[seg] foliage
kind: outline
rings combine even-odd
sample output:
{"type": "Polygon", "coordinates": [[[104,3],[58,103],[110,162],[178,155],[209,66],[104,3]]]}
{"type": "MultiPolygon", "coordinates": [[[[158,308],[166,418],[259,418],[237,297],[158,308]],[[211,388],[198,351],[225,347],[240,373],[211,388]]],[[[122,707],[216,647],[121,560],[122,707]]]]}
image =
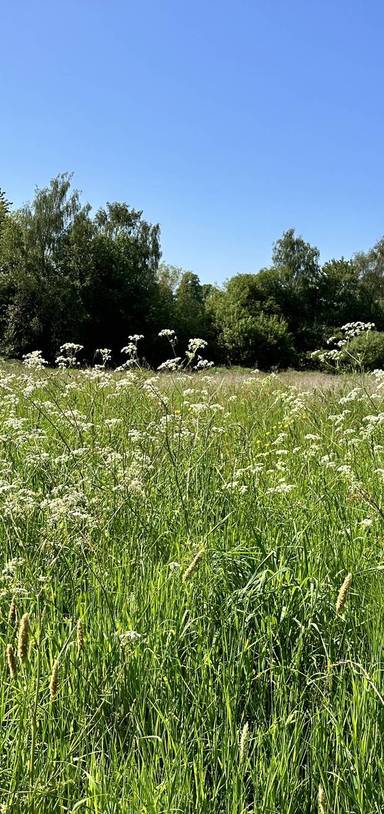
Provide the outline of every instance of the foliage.
{"type": "Polygon", "coordinates": [[[0,187],[0,229],[4,222],[10,210],[11,204],[8,200],[4,191],[0,187]]]}
{"type": "Polygon", "coordinates": [[[293,359],[293,348],[292,341],[287,329],[287,323],[281,317],[261,313],[257,316],[243,315],[225,323],[222,333],[222,340],[229,357],[234,363],[265,369],[280,365],[286,367],[293,359]]]}
{"type": "Polygon", "coordinates": [[[293,227],[285,232],[279,240],[274,244],[272,258],[274,268],[286,269],[294,282],[299,284],[302,283],[316,285],[318,279],[321,274],[319,259],[320,254],[318,249],[305,242],[302,237],[296,237],[293,227]]]}
{"type": "Polygon", "coordinates": [[[344,364],[350,367],[365,370],[372,370],[384,367],[384,334],[376,331],[371,331],[355,337],[348,343],[348,348],[343,350],[342,355],[344,364]]]}
{"type": "Polygon", "coordinates": [[[110,341],[113,348],[121,347],[128,328],[156,328],[156,317],[152,310],[158,287],[156,275],[160,255],[159,227],[150,225],[143,220],[141,212],[119,203],[108,204],[92,218],[89,206],[81,206],[78,192],[70,189],[71,176],[61,175],[54,179],[48,188],[37,191],[32,204],[7,217],[1,234],[0,251],[0,294],[2,329],[1,347],[7,354],[19,356],[39,346],[51,360],[60,344],[75,337],[92,348],[110,341]]]}
{"type": "Polygon", "coordinates": [[[1,365],[0,420],[6,442],[1,445],[0,532],[0,649],[2,738],[0,748],[1,803],[5,811],[52,814],[60,811],[135,814],[181,811],[220,814],[316,811],[319,786],[332,814],[378,812],[384,809],[384,679],[381,667],[384,614],[382,598],[382,510],[384,426],[383,376],[339,380],[327,391],[315,390],[312,377],[265,376],[261,374],[146,374],[140,371],[75,370],[77,349],[73,343],[62,351],[72,367],[44,370],[37,354],[21,365],[1,365]]]}
{"type": "Polygon", "coordinates": [[[344,368],[349,368],[355,370],[373,369],[379,366],[374,361],[381,358],[382,339],[384,335],[371,330],[375,328],[374,323],[368,322],[355,321],[347,323],[339,328],[334,335],[328,338],[327,343],[329,349],[318,350],[311,353],[311,357],[326,369],[339,372],[344,368]]]}
{"type": "Polygon", "coordinates": [[[353,321],[374,322],[378,331],[384,330],[384,238],[366,253],[360,252],[351,259],[333,259],[321,265],[319,251],[290,227],[274,245],[271,266],[253,274],[236,274],[221,287],[201,282],[195,273],[161,262],[160,226],[148,224],[141,212],[122,202],[108,203],[93,214],[89,204],[83,205],[68,173],[53,178],[48,188],[37,190],[32,203],[19,210],[13,210],[4,192],[0,189],[0,353],[17,358],[40,347],[51,363],[63,343],[75,340],[84,346],[84,360],[91,362],[97,346],[109,345],[114,361],[128,333],[145,335],[142,352],[149,365],[157,367],[161,359],[157,336],[159,330],[173,329],[179,338],[179,349],[184,354],[190,336],[199,336],[209,343],[211,358],[217,363],[286,367],[293,364],[314,363],[313,350],[322,346],[338,325],[353,321]]]}
{"type": "Polygon", "coordinates": [[[259,367],[266,369],[276,365],[286,366],[293,362],[294,356],[293,342],[285,319],[277,314],[263,311],[258,277],[254,275],[237,275],[228,282],[224,292],[212,291],[206,303],[218,335],[218,340],[228,360],[232,363],[259,367]]]}

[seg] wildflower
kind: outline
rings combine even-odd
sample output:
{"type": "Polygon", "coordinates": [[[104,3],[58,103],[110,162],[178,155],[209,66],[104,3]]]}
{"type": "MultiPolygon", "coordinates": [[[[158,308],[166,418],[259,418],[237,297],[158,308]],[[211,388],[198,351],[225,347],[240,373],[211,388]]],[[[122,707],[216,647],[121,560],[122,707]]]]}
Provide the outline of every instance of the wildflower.
{"type": "Polygon", "coordinates": [[[49,686],[51,700],[53,701],[56,699],[58,692],[58,683],[59,661],[55,659],[52,669],[49,686]]]}
{"type": "Polygon", "coordinates": [[[214,362],[206,360],[199,356],[198,355],[198,360],[196,365],[195,365],[193,369],[196,370],[204,370],[213,367],[214,363],[214,362]]]}
{"type": "Polygon", "coordinates": [[[241,733],[239,747],[239,755],[240,763],[243,763],[246,759],[248,751],[249,741],[249,724],[250,723],[246,722],[243,727],[241,733]]]}
{"type": "Polygon", "coordinates": [[[29,638],[30,634],[30,625],[29,614],[25,613],[22,617],[20,621],[18,637],[18,657],[21,662],[24,663],[28,660],[29,638]]]}
{"type": "Polygon", "coordinates": [[[137,478],[132,478],[127,485],[129,492],[143,498],[145,498],[145,493],[142,482],[137,478]]]}
{"type": "Polygon", "coordinates": [[[23,363],[26,367],[34,369],[41,369],[49,363],[44,359],[42,355],[42,351],[37,350],[23,355],[23,363]]]}
{"type": "Polygon", "coordinates": [[[101,357],[102,363],[100,366],[96,366],[99,367],[105,368],[106,364],[110,361],[112,356],[112,353],[111,349],[107,348],[98,348],[95,353],[95,356],[100,357],[101,357]]]}
{"type": "Polygon", "coordinates": [[[61,368],[78,367],[79,363],[76,358],[77,354],[83,349],[83,346],[79,344],[69,342],[63,344],[60,348],[60,353],[55,361],[58,367],[61,368]]]}
{"type": "Polygon", "coordinates": [[[336,604],[336,613],[342,613],[346,602],[347,596],[349,592],[352,582],[352,575],[350,572],[346,577],[341,586],[339,592],[336,604]]]}
{"type": "Polygon", "coordinates": [[[157,369],[159,371],[174,371],[178,369],[180,365],[181,359],[181,357],[175,357],[171,359],[169,359],[160,364],[157,369]]]}
{"type": "Polygon", "coordinates": [[[134,644],[143,638],[141,634],[134,630],[129,630],[119,634],[119,638],[121,646],[124,647],[134,644]]]}
{"type": "Polygon", "coordinates": [[[184,572],[182,578],[183,582],[186,582],[189,578],[194,572],[198,566],[199,563],[205,553],[205,549],[201,548],[196,554],[192,560],[190,564],[184,572]]]}
{"type": "Polygon", "coordinates": [[[195,339],[190,339],[188,343],[188,351],[193,354],[194,354],[198,351],[197,350],[206,348],[208,343],[204,340],[199,338],[193,338],[195,339]]]}
{"type": "Polygon", "coordinates": [[[173,561],[168,564],[169,571],[174,572],[180,569],[180,563],[176,561],[173,561]]]}
{"type": "Polygon", "coordinates": [[[17,666],[15,654],[13,646],[8,643],[6,652],[7,656],[7,662],[10,675],[13,680],[17,674],[17,666]]]}
{"type": "Polygon", "coordinates": [[[159,337],[162,337],[170,339],[174,339],[175,337],[175,331],[172,329],[162,329],[158,334],[159,337]]]}

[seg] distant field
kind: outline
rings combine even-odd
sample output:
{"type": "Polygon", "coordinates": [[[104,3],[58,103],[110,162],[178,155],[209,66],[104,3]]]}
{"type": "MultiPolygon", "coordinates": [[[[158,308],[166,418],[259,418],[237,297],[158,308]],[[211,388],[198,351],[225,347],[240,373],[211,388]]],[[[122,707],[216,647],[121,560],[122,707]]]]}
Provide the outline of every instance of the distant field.
{"type": "Polygon", "coordinates": [[[115,374],[102,371],[43,371],[2,364],[0,380],[0,513],[1,517],[0,654],[0,811],[26,813],[177,814],[378,814],[384,810],[384,597],[383,493],[384,471],[384,376],[340,377],[290,372],[274,376],[239,371],[153,376],[139,371],[115,374]]]}

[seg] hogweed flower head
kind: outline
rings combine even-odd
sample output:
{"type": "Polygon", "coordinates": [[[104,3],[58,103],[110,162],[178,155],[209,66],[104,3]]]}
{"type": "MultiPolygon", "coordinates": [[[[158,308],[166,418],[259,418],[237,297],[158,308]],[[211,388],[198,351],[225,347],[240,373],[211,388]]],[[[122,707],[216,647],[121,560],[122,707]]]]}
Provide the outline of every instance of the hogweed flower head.
{"type": "Polygon", "coordinates": [[[181,357],[174,357],[174,358],[166,360],[157,367],[158,372],[159,371],[175,371],[179,369],[181,361],[181,357]]]}
{"type": "Polygon", "coordinates": [[[123,648],[131,646],[142,639],[142,634],[141,634],[134,630],[129,630],[120,633],[119,638],[120,644],[123,648]]]}
{"type": "Polygon", "coordinates": [[[107,348],[98,348],[95,353],[95,357],[100,357],[102,361],[101,360],[101,365],[97,365],[97,367],[105,368],[107,363],[110,361],[112,357],[112,353],[111,349],[107,348]]]}
{"type": "Polygon", "coordinates": [[[43,358],[41,350],[37,350],[23,355],[23,363],[26,367],[34,369],[41,369],[49,363],[43,358]]]}
{"type": "Polygon", "coordinates": [[[20,620],[18,636],[18,647],[17,651],[19,660],[23,663],[27,662],[28,658],[29,643],[30,629],[30,623],[29,614],[25,613],[20,620]]]}
{"type": "Polygon", "coordinates": [[[158,334],[158,336],[162,338],[163,337],[170,339],[173,339],[175,336],[175,331],[172,329],[162,329],[158,334]]]}
{"type": "Polygon", "coordinates": [[[352,574],[348,573],[340,588],[337,599],[336,606],[336,613],[340,614],[343,611],[346,601],[352,582],[352,574]]]}
{"type": "Polygon", "coordinates": [[[60,346],[60,353],[55,362],[59,368],[78,367],[79,363],[76,357],[79,352],[84,349],[82,345],[75,343],[67,342],[60,346]]]}

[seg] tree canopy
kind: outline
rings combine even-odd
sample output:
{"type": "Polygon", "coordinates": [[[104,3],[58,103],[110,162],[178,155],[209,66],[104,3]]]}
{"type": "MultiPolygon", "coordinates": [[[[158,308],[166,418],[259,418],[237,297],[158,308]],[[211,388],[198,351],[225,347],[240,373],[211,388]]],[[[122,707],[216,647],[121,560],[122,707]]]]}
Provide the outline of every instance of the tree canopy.
{"type": "Polygon", "coordinates": [[[319,251],[290,228],[274,243],[271,266],[250,274],[236,274],[223,285],[202,284],[195,273],[161,262],[160,227],[145,220],[143,212],[123,202],[108,202],[94,213],[90,204],[82,204],[80,194],[72,185],[72,176],[66,172],[53,179],[47,187],[36,190],[33,201],[20,209],[13,209],[4,191],[0,187],[0,353],[17,358],[39,348],[51,362],[64,342],[73,341],[83,344],[85,358],[91,358],[97,347],[109,347],[116,358],[130,333],[144,334],[143,353],[149,365],[156,363],[160,352],[157,336],[162,329],[175,329],[180,344],[185,348],[190,338],[199,337],[209,342],[210,356],[215,362],[265,367],[308,364],[311,351],[321,346],[332,329],[348,321],[359,320],[374,322],[377,331],[384,330],[384,237],[368,252],[360,252],[350,259],[333,259],[321,265],[319,251]]]}

